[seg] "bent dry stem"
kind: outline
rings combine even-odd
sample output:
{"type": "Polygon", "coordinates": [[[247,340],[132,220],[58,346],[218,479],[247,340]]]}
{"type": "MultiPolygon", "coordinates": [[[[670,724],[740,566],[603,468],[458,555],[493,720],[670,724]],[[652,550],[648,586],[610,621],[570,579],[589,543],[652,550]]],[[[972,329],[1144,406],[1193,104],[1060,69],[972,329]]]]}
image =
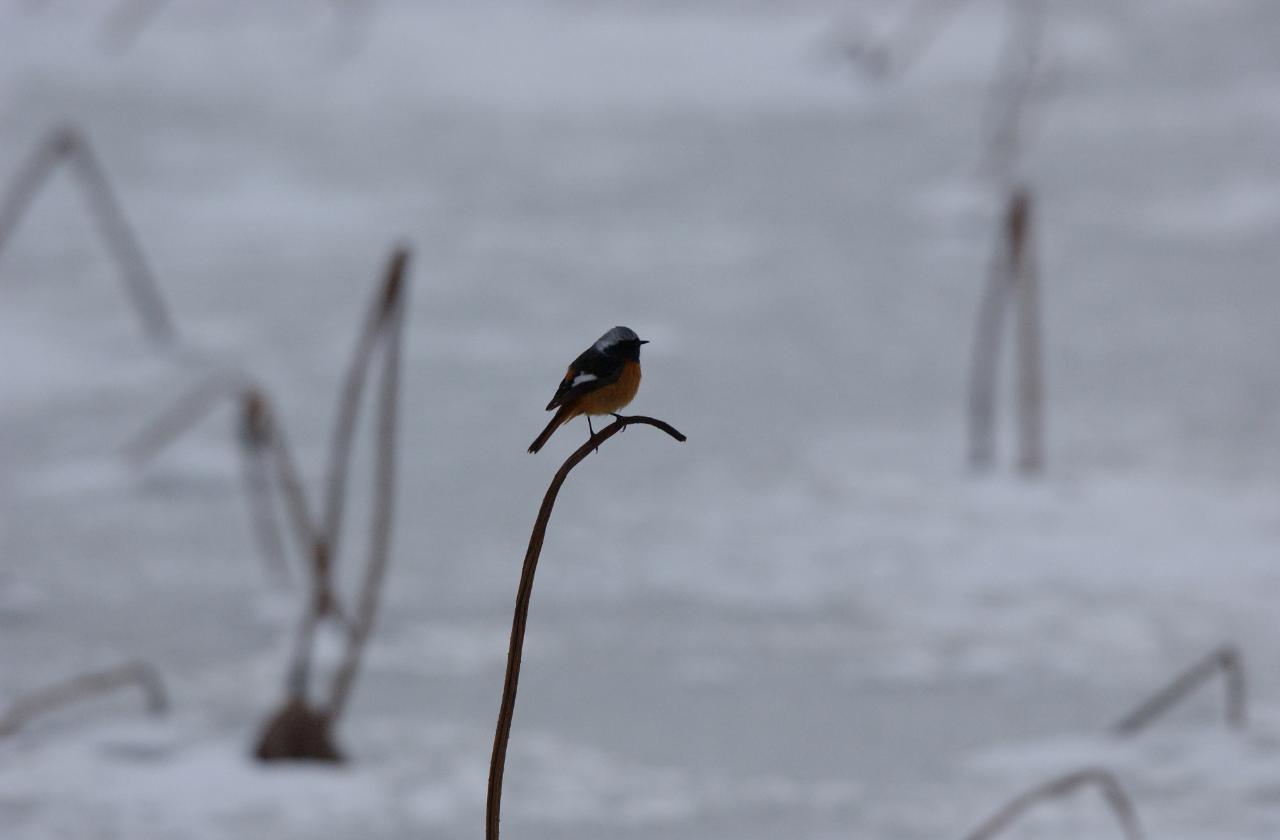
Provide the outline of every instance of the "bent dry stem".
{"type": "Polygon", "coordinates": [[[532,531],[524,561],[517,593],[503,690],[492,753],[486,804],[485,840],[498,840],[502,786],[507,748],[512,723],[533,581],[551,513],[559,491],[571,470],[607,440],[630,425],[648,425],[659,429],[678,441],[684,442],[686,437],[667,423],[650,417],[615,415],[616,421],[596,433],[570,455],[554,476],[545,495],[532,531]]]}
{"type": "Polygon", "coordinates": [[[168,697],[158,673],[153,667],[143,662],[130,662],[112,669],[84,674],[26,696],[14,702],[0,718],[0,737],[8,736],[19,730],[33,718],[45,712],[66,706],[83,699],[111,692],[117,689],[136,685],[143,693],[147,711],[154,715],[164,714],[169,708],[168,697]]]}
{"type": "Polygon", "coordinates": [[[148,338],[158,345],[172,345],[176,333],[156,279],[136,235],[127,220],[102,166],[85,136],[74,127],[64,126],[50,132],[18,173],[0,203],[0,253],[2,253],[32,203],[60,163],[66,163],[84,196],[90,213],[117,265],[130,298],[148,338]]]}
{"type": "Polygon", "coordinates": [[[1203,658],[1114,725],[1111,730],[1113,734],[1124,737],[1136,734],[1187,696],[1200,685],[1212,679],[1219,671],[1223,677],[1226,702],[1226,721],[1231,728],[1240,729],[1246,725],[1246,680],[1242,655],[1235,645],[1224,645],[1203,658]]]}
{"type": "Polygon", "coordinates": [[[1143,835],[1136,813],[1131,801],[1116,778],[1110,771],[1100,768],[1085,768],[1054,779],[1014,798],[976,829],[966,836],[965,840],[988,840],[1002,833],[1021,816],[1040,803],[1066,796],[1080,788],[1089,786],[1096,787],[1113,814],[1126,840],[1143,840],[1143,835]]]}

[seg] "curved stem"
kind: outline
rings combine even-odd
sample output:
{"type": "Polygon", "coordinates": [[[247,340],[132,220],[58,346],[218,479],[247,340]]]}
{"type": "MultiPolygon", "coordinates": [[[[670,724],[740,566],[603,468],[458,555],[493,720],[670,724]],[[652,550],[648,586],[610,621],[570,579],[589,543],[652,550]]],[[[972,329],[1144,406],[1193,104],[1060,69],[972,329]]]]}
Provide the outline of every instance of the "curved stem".
{"type": "Polygon", "coordinates": [[[1234,728],[1242,728],[1246,721],[1246,681],[1242,655],[1235,645],[1227,644],[1211,652],[1114,725],[1111,731],[1120,736],[1134,735],[1186,696],[1201,684],[1209,680],[1218,672],[1222,672],[1226,693],[1226,718],[1228,725],[1234,728]]]}
{"type": "Polygon", "coordinates": [[[398,247],[389,262],[383,284],[376,294],[357,340],[355,349],[340,392],[338,413],[331,443],[325,486],[325,496],[321,525],[322,531],[336,555],[340,549],[340,533],[346,496],[346,485],[357,421],[365,384],[376,352],[383,338],[398,327],[393,322],[399,319],[408,253],[407,249],[398,247]]]}
{"type": "Polygon", "coordinates": [[[492,752],[486,806],[485,840],[498,840],[502,784],[507,749],[513,717],[525,634],[534,576],[542,548],[549,519],[559,491],[571,470],[604,442],[629,425],[636,424],[653,426],[681,442],[686,440],[685,436],[667,423],[649,417],[615,415],[615,421],[592,436],[568,457],[553,478],[545,495],[531,534],[522,569],[515,606],[504,685],[492,752]]]}
{"type": "MultiPolygon", "coordinates": [[[[333,680],[327,712],[330,722],[336,722],[344,709],[360,664],[362,654],[376,617],[381,589],[390,552],[395,494],[395,461],[398,405],[404,313],[403,299],[398,290],[408,253],[401,251],[393,261],[392,276],[396,278],[394,291],[389,287],[387,300],[386,343],[380,378],[373,509],[368,563],[361,585],[355,614],[350,621],[346,652],[333,680]]],[[[336,541],[336,531],[329,537],[336,541]]]]}
{"type": "Polygon", "coordinates": [[[1136,813],[1131,801],[1114,775],[1103,768],[1085,768],[1054,779],[1016,797],[966,837],[966,840],[989,840],[1002,832],[1020,817],[1040,802],[1065,796],[1082,787],[1093,786],[1097,788],[1115,817],[1118,824],[1127,840],[1142,840],[1143,836],[1136,813]]]}
{"type": "Polygon", "coordinates": [[[168,710],[169,702],[158,672],[147,663],[135,661],[111,669],[85,674],[19,699],[0,717],[0,738],[15,732],[40,713],[67,705],[83,698],[109,692],[121,687],[136,685],[143,691],[147,709],[152,714],[163,714],[168,710]]]}

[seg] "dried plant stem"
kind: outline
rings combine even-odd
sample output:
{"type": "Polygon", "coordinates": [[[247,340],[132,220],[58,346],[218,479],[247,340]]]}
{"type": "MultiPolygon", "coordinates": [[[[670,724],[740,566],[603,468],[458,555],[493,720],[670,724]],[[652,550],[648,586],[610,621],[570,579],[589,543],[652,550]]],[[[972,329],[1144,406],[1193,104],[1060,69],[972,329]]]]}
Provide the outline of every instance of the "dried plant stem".
{"type": "Polygon", "coordinates": [[[122,447],[126,457],[138,462],[148,461],[207,415],[220,402],[230,397],[240,403],[240,423],[239,440],[245,493],[255,537],[268,572],[282,578],[288,578],[288,563],[279,531],[280,514],[275,505],[274,491],[278,488],[285,501],[297,543],[304,552],[310,552],[315,536],[305,496],[282,427],[275,419],[267,397],[261,388],[244,377],[219,374],[182,396],[122,447]]]}
{"type": "Polygon", "coordinates": [[[1242,728],[1246,722],[1246,679],[1242,656],[1236,646],[1227,644],[1212,652],[1181,674],[1168,685],[1116,723],[1111,730],[1115,735],[1126,736],[1136,734],[1199,686],[1220,672],[1223,676],[1226,701],[1226,721],[1232,728],[1242,728]]]}
{"type": "Polygon", "coordinates": [[[1066,796],[1081,787],[1092,786],[1097,788],[1113,813],[1127,840],[1142,840],[1143,836],[1135,810],[1129,798],[1113,774],[1105,769],[1095,768],[1086,768],[1052,780],[1014,798],[976,829],[966,836],[966,840],[989,840],[1006,829],[1023,814],[1041,802],[1066,796]]]}
{"type": "Polygon", "coordinates": [[[1042,472],[1044,465],[1044,450],[1043,369],[1038,276],[1034,253],[1032,202],[1029,190],[1022,188],[1015,191],[1012,197],[1008,223],[1009,229],[1010,257],[1018,307],[1017,337],[1018,353],[1018,401],[1019,435],[1018,469],[1028,475],[1042,472]]]}
{"type": "Polygon", "coordinates": [[[383,282],[357,344],[355,354],[340,396],[339,411],[326,487],[326,521],[317,525],[309,513],[282,433],[273,434],[283,484],[295,488],[285,497],[297,496],[293,506],[297,532],[310,536],[312,595],[301,616],[287,673],[285,704],[268,720],[255,753],[262,760],[289,759],[343,760],[332,740],[331,731],[346,707],[376,615],[382,582],[390,552],[395,482],[395,450],[408,251],[401,247],[393,253],[383,282]],[[349,619],[341,610],[332,582],[338,530],[345,493],[347,469],[365,380],[380,348],[382,353],[379,376],[373,509],[369,554],[354,613],[349,619]],[[307,697],[316,635],[322,620],[331,616],[344,625],[347,635],[345,652],[330,684],[325,704],[313,707],[307,697]]]}
{"type": "Polygon", "coordinates": [[[246,444],[241,447],[241,465],[248,511],[255,539],[268,574],[283,582],[290,578],[290,569],[285,548],[278,529],[279,513],[275,505],[274,487],[268,463],[268,451],[261,446],[246,444]]]}
{"type": "Polygon", "coordinates": [[[1043,365],[1038,280],[1033,249],[1031,197],[1028,189],[1018,188],[1011,192],[997,247],[977,318],[969,387],[969,463],[975,469],[988,469],[994,460],[996,386],[1005,313],[1010,296],[1015,299],[1018,319],[1016,325],[1017,353],[1018,467],[1025,474],[1036,474],[1044,469],[1043,365]]]}
{"type": "Polygon", "coordinates": [[[391,322],[399,317],[403,279],[408,256],[406,251],[400,249],[392,257],[381,292],[375,297],[360,333],[339,397],[339,411],[330,450],[322,528],[329,543],[336,548],[340,545],[341,527],[352,446],[364,387],[374,355],[383,337],[399,327],[391,322]]]}
{"type": "Polygon", "coordinates": [[[2,253],[18,224],[58,163],[65,160],[81,188],[92,216],[119,267],[125,286],[148,337],[158,344],[171,344],[175,337],[175,331],[155,279],[136,236],[127,221],[103,169],[83,135],[74,128],[63,127],[50,132],[19,172],[0,205],[0,253],[2,253]]]}
{"type": "MultiPolygon", "coordinates": [[[[382,308],[387,314],[383,321],[386,345],[380,378],[376,461],[374,479],[373,519],[370,532],[369,557],[349,632],[347,649],[333,680],[327,710],[330,721],[336,721],[344,710],[358,669],[365,644],[372,629],[377,611],[381,586],[390,552],[395,492],[395,459],[400,369],[405,303],[401,289],[408,253],[400,250],[392,259],[382,308]]],[[[336,542],[336,536],[331,534],[330,539],[336,542]]]]}
{"type": "Polygon", "coordinates": [[[149,458],[205,415],[220,398],[230,394],[239,398],[241,410],[240,433],[246,495],[260,546],[271,567],[286,571],[272,489],[279,491],[297,550],[308,559],[310,591],[298,622],[285,675],[285,702],[264,728],[255,754],[262,760],[307,758],[332,761],[342,759],[330,736],[331,728],[345,709],[376,614],[391,545],[395,476],[396,434],[408,251],[400,247],[394,251],[360,334],[339,395],[339,403],[324,491],[323,520],[314,517],[283,424],[279,422],[264,391],[256,385],[214,380],[185,396],[130,442],[126,449],[136,459],[149,458]],[[368,560],[357,597],[355,615],[348,616],[334,590],[334,566],[338,554],[349,467],[366,380],[382,352],[380,359],[376,426],[373,508],[368,560]],[[323,706],[311,706],[309,693],[317,632],[324,619],[332,619],[344,627],[348,642],[323,706]]]}
{"type": "Polygon", "coordinates": [[[1000,242],[984,288],[975,329],[975,340],[971,365],[968,410],[969,418],[969,463],[973,469],[989,469],[994,462],[995,410],[997,376],[1003,321],[1010,290],[1009,283],[1010,274],[1007,249],[1000,242]]]}
{"type": "Polygon", "coordinates": [[[502,786],[507,748],[513,719],[525,635],[534,577],[550,516],[560,489],[572,469],[607,440],[630,425],[641,424],[655,427],[682,443],[687,438],[667,423],[649,417],[616,415],[615,421],[592,436],[569,457],[555,474],[545,495],[532,530],[522,569],[516,600],[503,689],[492,752],[487,795],[485,832],[486,840],[498,840],[502,786]]]}
{"type": "Polygon", "coordinates": [[[13,734],[37,715],[59,708],[88,697],[109,692],[118,688],[136,685],[143,691],[147,709],[151,714],[162,714],[168,710],[168,698],[158,673],[148,663],[132,662],[111,669],[85,674],[24,697],[13,703],[0,719],[0,737],[13,734]]]}
{"type": "Polygon", "coordinates": [[[216,375],[181,396],[129,440],[121,449],[124,456],[135,462],[142,463],[150,460],[208,414],[220,402],[228,397],[241,398],[252,389],[251,384],[238,377],[216,375]]]}

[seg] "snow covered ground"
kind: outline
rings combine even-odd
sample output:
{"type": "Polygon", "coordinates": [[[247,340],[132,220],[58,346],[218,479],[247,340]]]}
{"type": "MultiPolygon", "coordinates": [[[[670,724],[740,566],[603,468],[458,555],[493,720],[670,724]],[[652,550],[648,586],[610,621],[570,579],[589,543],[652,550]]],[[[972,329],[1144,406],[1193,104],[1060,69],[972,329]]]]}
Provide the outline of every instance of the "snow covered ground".
{"type": "MultiPolygon", "coordinates": [[[[366,22],[344,22],[327,4],[172,1],[123,53],[100,48],[98,6],[59,0],[0,5],[0,180],[6,183],[49,126],[71,120],[87,132],[148,252],[187,344],[243,367],[270,385],[315,497],[339,380],[369,291],[394,240],[414,245],[398,522],[385,610],[340,738],[353,760],[344,769],[257,767],[246,757],[252,736],[277,697],[299,594],[264,578],[243,507],[229,411],[216,414],[143,470],[119,457],[121,444],[196,379],[200,366],[155,352],[142,340],[112,267],[65,173],[35,203],[0,266],[0,701],[79,672],[141,656],[161,669],[175,699],[170,717],[147,720],[127,692],[44,718],[0,743],[0,833],[6,838],[383,838],[480,836],[489,751],[519,565],[542,489],[585,428],[562,429],[539,457],[525,454],[563,365],[607,327],[623,322],[650,339],[637,411],[667,419],[690,436],[682,446],[644,427],[614,439],[577,469],[558,501],[537,582],[504,796],[505,836],[559,838],[958,838],[1016,792],[1083,764],[1111,766],[1128,788],[1152,838],[1280,837],[1280,285],[1280,8],[1271,0],[1056,2],[1046,49],[1057,82],[1026,159],[1039,202],[1048,347],[1050,472],[1042,482],[964,474],[962,413],[967,354],[996,208],[977,170],[984,98],[1003,27],[1001,4],[983,0],[956,17],[920,64],[898,82],[876,85],[831,62],[820,46],[836,20],[893,21],[893,4],[379,2],[366,22]],[[1228,639],[1244,648],[1255,714],[1244,734],[1224,730],[1213,690],[1131,743],[1107,740],[1104,728],[1181,668],[1228,639]]],[[[1023,837],[1117,836],[1100,804],[1081,794],[1028,820],[1023,837]]]]}

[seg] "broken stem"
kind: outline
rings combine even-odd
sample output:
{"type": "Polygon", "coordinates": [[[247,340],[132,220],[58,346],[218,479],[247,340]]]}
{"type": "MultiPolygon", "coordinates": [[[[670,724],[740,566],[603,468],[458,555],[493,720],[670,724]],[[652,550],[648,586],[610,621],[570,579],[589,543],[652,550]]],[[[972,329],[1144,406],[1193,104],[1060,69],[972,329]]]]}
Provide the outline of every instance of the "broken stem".
{"type": "Polygon", "coordinates": [[[1093,786],[1097,788],[1113,813],[1127,840],[1142,840],[1143,836],[1133,804],[1111,771],[1099,768],[1086,768],[1052,780],[1014,798],[970,834],[966,836],[966,840],[989,840],[1009,827],[1016,819],[1036,805],[1044,801],[1063,797],[1084,786],[1093,786]]]}
{"type": "Polygon", "coordinates": [[[1223,675],[1226,698],[1226,718],[1228,725],[1234,728],[1242,728],[1246,722],[1246,680],[1242,657],[1235,645],[1224,645],[1197,662],[1149,699],[1116,723],[1111,730],[1115,735],[1126,736],[1135,734],[1165,712],[1201,684],[1208,681],[1219,671],[1223,675]]]}
{"type": "Polygon", "coordinates": [[[87,697],[108,692],[121,687],[136,685],[142,689],[147,709],[151,714],[162,714],[168,710],[168,699],[159,675],[154,668],[144,662],[132,662],[111,669],[85,674],[26,696],[14,702],[0,719],[0,737],[11,735],[37,715],[58,708],[87,697]]]}

